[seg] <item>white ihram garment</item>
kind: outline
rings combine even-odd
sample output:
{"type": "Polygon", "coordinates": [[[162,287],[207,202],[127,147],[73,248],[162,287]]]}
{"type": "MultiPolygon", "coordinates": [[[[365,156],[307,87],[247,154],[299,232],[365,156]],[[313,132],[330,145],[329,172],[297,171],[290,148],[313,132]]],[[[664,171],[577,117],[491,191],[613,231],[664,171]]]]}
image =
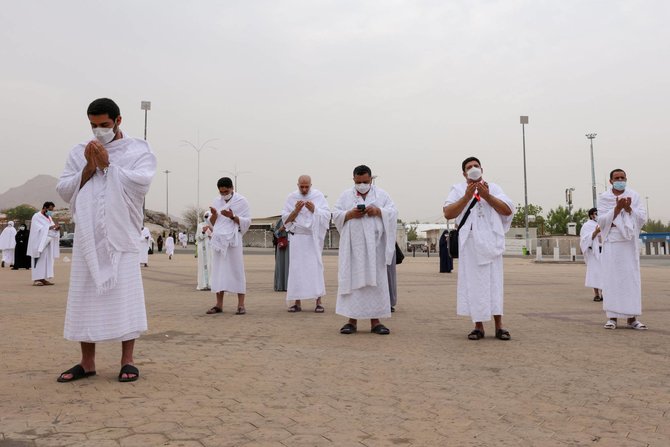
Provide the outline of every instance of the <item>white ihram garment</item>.
{"type": "Polygon", "coordinates": [[[59,247],[59,231],[48,229],[54,225],[52,218],[40,212],[36,212],[31,219],[31,226],[27,249],[27,254],[32,257],[32,265],[31,276],[33,281],[46,279],[54,277],[54,260],[59,257],[60,252],[59,247]]]}
{"type": "Polygon", "coordinates": [[[246,293],[246,280],[243,259],[243,246],[242,242],[243,236],[249,229],[251,221],[250,209],[247,199],[235,191],[232,198],[227,202],[220,196],[213,201],[212,207],[219,213],[213,228],[213,232],[210,245],[212,249],[211,274],[210,283],[212,292],[246,293]],[[221,214],[221,210],[231,210],[235,216],[239,217],[239,225],[233,220],[221,214]]]}
{"type": "Polygon", "coordinates": [[[315,299],[325,295],[325,286],[322,254],[325,235],[328,229],[331,215],[328,204],[323,194],[312,187],[307,195],[302,195],[299,190],[292,192],[288,197],[282,212],[282,219],[285,223],[289,215],[293,212],[298,201],[309,201],[313,203],[315,208],[313,213],[305,205],[293,221],[284,225],[289,233],[290,250],[289,255],[289,271],[286,301],[294,300],[315,299]]]}
{"type": "Polygon", "coordinates": [[[608,318],[630,318],[641,314],[641,285],[638,240],[641,228],[646,220],[646,210],[640,199],[639,195],[633,190],[627,188],[618,198],[628,197],[632,198],[630,214],[623,209],[615,219],[614,212],[617,197],[612,193],[611,189],[601,194],[598,200],[598,223],[600,227],[603,241],[603,247],[601,255],[601,271],[603,298],[603,307],[608,318]]]}
{"type": "Polygon", "coordinates": [[[166,239],[165,244],[165,251],[166,255],[170,256],[174,255],[175,246],[175,242],[173,237],[169,235],[166,239]]]}
{"type": "Polygon", "coordinates": [[[211,258],[211,251],[210,240],[212,232],[208,229],[203,233],[203,227],[209,226],[209,222],[201,222],[198,226],[195,237],[197,245],[197,266],[198,270],[197,279],[197,290],[206,290],[210,288],[211,258]]]}
{"type": "Polygon", "coordinates": [[[601,276],[601,264],[600,260],[601,254],[600,233],[594,239],[592,235],[597,226],[597,222],[593,220],[589,219],[582,226],[580,233],[580,246],[586,266],[585,286],[598,289],[602,289],[601,276]]]}
{"type": "Polygon", "coordinates": [[[99,171],[80,189],[82,171],[86,164],[84,153],[86,143],[78,145],[71,151],[57,187],[62,198],[70,204],[76,226],[75,239],[73,245],[70,284],[65,321],[64,335],[67,340],[93,343],[107,341],[124,341],[134,339],[147,329],[147,323],[142,280],[140,271],[138,242],[143,218],[142,208],[144,197],[148,190],[156,169],[156,159],[146,141],[125,136],[104,146],[109,154],[110,164],[106,174],[99,171]]]}
{"type": "MultiPolygon", "coordinates": [[[[505,233],[510,228],[515,209],[514,204],[497,184],[489,182],[488,187],[491,195],[507,204],[512,213],[508,216],[501,215],[483,198],[473,207],[466,221],[459,231],[459,249],[457,289],[457,315],[470,316],[473,322],[490,321],[493,315],[503,315],[504,280],[503,271],[503,255],[505,248],[505,233]]],[[[453,185],[444,205],[449,205],[461,199],[466,192],[467,182],[453,185]]],[[[472,200],[471,199],[456,220],[460,223],[472,200]]]]}
{"type": "Polygon", "coordinates": [[[141,232],[139,244],[139,264],[148,264],[148,253],[151,243],[153,240],[149,229],[145,227],[141,232]]]}
{"type": "Polygon", "coordinates": [[[14,264],[15,258],[15,250],[16,242],[15,237],[17,232],[14,226],[14,221],[9,221],[7,227],[0,234],[0,249],[2,252],[2,261],[10,266],[14,264]]]}
{"type": "Polygon", "coordinates": [[[338,264],[338,289],[336,313],[354,319],[391,318],[387,271],[387,266],[392,262],[395,251],[395,240],[397,224],[397,211],[389,195],[373,185],[364,200],[353,187],[342,194],[335,205],[332,215],[334,224],[340,233],[338,264]],[[366,216],[345,221],[345,213],[363,203],[366,207],[374,205],[382,211],[382,217],[366,216]]]}

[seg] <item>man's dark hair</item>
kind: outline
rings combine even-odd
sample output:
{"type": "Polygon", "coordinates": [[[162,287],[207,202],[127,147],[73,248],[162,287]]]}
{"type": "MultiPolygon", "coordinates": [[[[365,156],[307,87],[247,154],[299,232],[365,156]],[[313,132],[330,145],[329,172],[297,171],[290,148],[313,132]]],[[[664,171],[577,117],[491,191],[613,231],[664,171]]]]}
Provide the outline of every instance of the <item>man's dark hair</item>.
{"type": "Polygon", "coordinates": [[[615,172],[623,172],[625,176],[626,175],[625,171],[622,169],[615,169],[610,172],[609,179],[612,180],[615,172]]]}
{"type": "Polygon", "coordinates": [[[358,176],[368,174],[372,177],[372,173],[371,170],[368,166],[364,165],[360,165],[356,167],[355,167],[353,171],[353,176],[358,176]]]}
{"type": "Polygon", "coordinates": [[[120,110],[117,104],[113,100],[106,98],[100,98],[93,101],[89,106],[87,110],[87,115],[102,115],[107,114],[112,120],[116,120],[120,114],[120,110]]]}
{"type": "Polygon", "coordinates": [[[476,157],[472,156],[465,159],[462,163],[462,171],[465,172],[465,167],[469,162],[473,161],[477,161],[477,162],[481,168],[481,163],[479,159],[476,157]]]}
{"type": "Polygon", "coordinates": [[[590,219],[594,214],[598,213],[597,212],[597,208],[591,208],[588,212],[588,215],[590,219]]]}
{"type": "Polygon", "coordinates": [[[225,187],[226,188],[232,188],[233,184],[232,180],[228,177],[221,177],[217,182],[217,188],[225,187]]]}
{"type": "Polygon", "coordinates": [[[51,207],[55,207],[55,204],[53,202],[49,201],[45,202],[44,203],[42,209],[47,209],[51,207]]]}

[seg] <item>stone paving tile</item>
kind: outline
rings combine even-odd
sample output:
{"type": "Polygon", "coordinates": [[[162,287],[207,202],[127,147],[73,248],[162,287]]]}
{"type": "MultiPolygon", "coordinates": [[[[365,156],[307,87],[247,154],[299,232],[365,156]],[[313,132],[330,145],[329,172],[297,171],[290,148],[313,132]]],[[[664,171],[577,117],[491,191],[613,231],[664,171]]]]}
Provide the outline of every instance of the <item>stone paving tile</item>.
{"type": "Polygon", "coordinates": [[[41,447],[57,447],[73,445],[87,441],[86,435],[81,433],[55,433],[45,437],[39,437],[34,441],[36,446],[41,447]]]}
{"type": "Polygon", "coordinates": [[[148,434],[137,434],[126,437],[119,440],[121,447],[151,446],[158,446],[163,444],[168,441],[166,437],[162,434],[158,433],[152,433],[148,434]]]}
{"type": "Polygon", "coordinates": [[[45,308],[43,291],[30,287],[29,273],[0,270],[3,311],[0,315],[0,326],[11,336],[0,338],[0,357],[14,359],[0,378],[0,445],[20,442],[24,446],[55,445],[140,446],[144,445],[289,447],[302,445],[411,446],[659,446],[670,446],[670,330],[665,329],[670,311],[669,267],[643,267],[644,321],[652,328],[645,333],[626,330],[604,331],[602,307],[593,303],[583,283],[583,265],[543,265],[516,258],[505,259],[506,324],[514,339],[504,343],[492,337],[492,324],[486,323],[487,338],[473,343],[466,338],[472,323],[455,315],[455,275],[437,274],[437,258],[409,258],[398,268],[399,304],[389,324],[392,336],[380,337],[369,333],[365,321],[360,322],[360,333],[345,337],[337,332],[346,319],[334,314],[338,258],[326,255],[326,314],[287,314],[283,294],[272,291],[273,256],[247,255],[247,316],[233,316],[235,297],[224,297],[224,315],[204,316],[213,301],[213,294],[194,291],[195,265],[193,256],[179,255],[171,262],[153,255],[150,269],[143,269],[150,331],[137,342],[136,359],[142,378],[133,384],[118,384],[119,344],[99,344],[97,351],[97,376],[69,384],[56,384],[57,374],[73,365],[79,355],[77,345],[61,339],[69,263],[56,263],[57,285],[50,289],[49,306],[45,308]]]}
{"type": "Polygon", "coordinates": [[[94,440],[89,440],[81,442],[77,442],[75,446],[78,447],[119,447],[119,443],[115,440],[96,439],[94,440]]]}
{"type": "Polygon", "coordinates": [[[104,428],[88,432],[86,435],[89,440],[115,440],[126,437],[132,435],[132,433],[129,429],[123,428],[104,428]]]}

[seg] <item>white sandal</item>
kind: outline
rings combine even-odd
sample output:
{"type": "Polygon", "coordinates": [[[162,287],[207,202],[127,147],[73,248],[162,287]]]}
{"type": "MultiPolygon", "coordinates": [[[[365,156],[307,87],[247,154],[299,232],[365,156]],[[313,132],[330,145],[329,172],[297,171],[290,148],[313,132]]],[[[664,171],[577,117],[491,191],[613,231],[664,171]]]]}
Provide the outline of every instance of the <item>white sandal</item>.
{"type": "Polygon", "coordinates": [[[609,319],[607,322],[604,326],[605,329],[616,329],[617,325],[617,323],[613,320],[609,319]]]}
{"type": "Polygon", "coordinates": [[[647,330],[648,328],[646,325],[638,320],[635,320],[633,323],[629,324],[628,323],[628,328],[636,330],[647,330]]]}

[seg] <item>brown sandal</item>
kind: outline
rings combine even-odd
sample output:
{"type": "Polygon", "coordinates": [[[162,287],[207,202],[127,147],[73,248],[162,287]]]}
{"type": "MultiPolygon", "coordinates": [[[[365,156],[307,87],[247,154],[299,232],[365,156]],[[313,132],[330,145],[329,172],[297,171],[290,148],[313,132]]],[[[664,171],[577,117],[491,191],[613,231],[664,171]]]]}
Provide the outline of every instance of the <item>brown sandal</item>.
{"type": "Polygon", "coordinates": [[[216,306],[214,306],[205,313],[207,314],[211,314],[222,313],[222,309],[216,306]]]}

